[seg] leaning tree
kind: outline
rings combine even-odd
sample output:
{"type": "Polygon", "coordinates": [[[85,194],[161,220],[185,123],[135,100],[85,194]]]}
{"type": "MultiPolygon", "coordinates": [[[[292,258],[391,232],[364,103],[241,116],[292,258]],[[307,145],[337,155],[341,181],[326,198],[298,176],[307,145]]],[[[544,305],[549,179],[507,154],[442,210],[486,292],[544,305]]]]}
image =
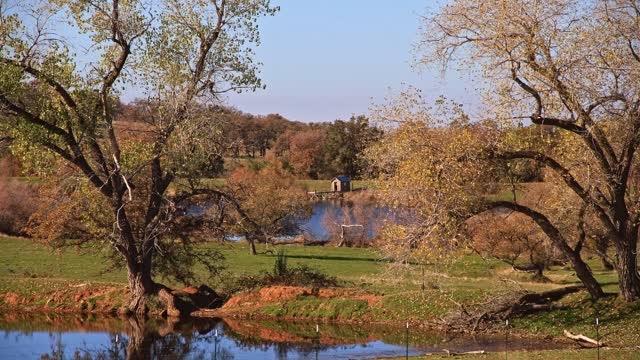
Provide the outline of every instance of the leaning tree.
{"type": "Polygon", "coordinates": [[[102,236],[99,243],[113,250],[127,270],[132,297],[129,309],[141,313],[146,311],[145,298],[162,288],[153,279],[154,269],[162,263],[175,263],[171,250],[182,243],[166,236],[176,221],[178,200],[184,197],[179,190],[168,190],[175,180],[193,176],[198,167],[190,163],[209,151],[207,123],[216,119],[198,117],[204,105],[219,100],[219,93],[262,87],[252,49],[259,41],[257,21],[261,16],[274,14],[277,8],[271,7],[268,0],[174,0],[152,1],[118,0],[56,0],[49,2],[14,2],[3,0],[0,4],[0,107],[3,130],[10,133],[14,150],[21,152],[22,158],[43,167],[61,159],[65,166],[63,172],[82,196],[60,198],[62,206],[74,206],[90,212],[76,212],[73,219],[85,221],[82,232],[102,236]],[[114,109],[117,97],[124,88],[145,98],[151,105],[137,141],[128,141],[114,118],[114,109]]]}
{"type": "MultiPolygon", "coordinates": [[[[578,1],[570,0],[452,0],[424,19],[417,60],[418,65],[458,66],[469,71],[487,90],[486,122],[468,126],[454,125],[446,136],[450,140],[437,140],[444,136],[442,128],[428,119],[426,127],[413,120],[394,136],[398,142],[415,145],[406,149],[425,156],[410,165],[402,161],[391,162],[394,170],[430,180],[424,185],[439,189],[430,205],[431,215],[440,210],[441,218],[463,217],[484,209],[499,207],[522,213],[535,222],[569,261],[594,298],[603,297],[603,291],[580,256],[584,237],[584,218],[595,218],[615,248],[620,295],[628,301],[640,300],[640,278],[637,268],[637,250],[640,221],[640,195],[637,182],[638,162],[635,154],[640,142],[640,3],[635,0],[578,1]],[[522,160],[535,161],[550,169],[545,181],[553,190],[544,192],[542,199],[548,206],[529,205],[518,201],[489,201],[476,192],[484,177],[497,168],[507,168],[522,160]],[[541,135],[522,138],[514,137],[510,128],[530,125],[551,129],[552,139],[541,135]],[[559,224],[572,219],[573,236],[566,230],[570,224],[559,224]],[[416,132],[432,138],[427,140],[414,136],[416,132]],[[572,214],[558,218],[558,211],[572,214]],[[411,166],[423,166],[421,171],[411,166]]],[[[405,101],[405,107],[390,106],[384,117],[408,117],[418,102],[405,101]]],[[[433,221],[442,228],[449,224],[433,221]]]]}

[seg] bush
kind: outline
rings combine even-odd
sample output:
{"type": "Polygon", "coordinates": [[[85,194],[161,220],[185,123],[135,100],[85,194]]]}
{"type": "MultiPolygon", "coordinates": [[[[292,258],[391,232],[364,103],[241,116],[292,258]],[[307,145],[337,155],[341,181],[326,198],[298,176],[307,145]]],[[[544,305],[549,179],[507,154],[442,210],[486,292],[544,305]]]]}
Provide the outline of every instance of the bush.
{"type": "Polygon", "coordinates": [[[229,293],[275,285],[313,287],[311,288],[331,287],[339,286],[336,278],[320,272],[305,265],[301,265],[290,267],[287,263],[287,257],[283,250],[277,252],[272,272],[260,275],[248,275],[242,276],[236,280],[228,287],[229,293]]]}
{"type": "Polygon", "coordinates": [[[33,185],[10,179],[0,178],[0,233],[4,233],[9,235],[24,236],[25,234],[24,228],[26,227],[31,216],[37,209],[37,191],[33,185]]]}
{"type": "Polygon", "coordinates": [[[286,254],[284,250],[278,250],[274,264],[273,273],[274,277],[282,278],[286,276],[288,272],[287,259],[286,254]]]}

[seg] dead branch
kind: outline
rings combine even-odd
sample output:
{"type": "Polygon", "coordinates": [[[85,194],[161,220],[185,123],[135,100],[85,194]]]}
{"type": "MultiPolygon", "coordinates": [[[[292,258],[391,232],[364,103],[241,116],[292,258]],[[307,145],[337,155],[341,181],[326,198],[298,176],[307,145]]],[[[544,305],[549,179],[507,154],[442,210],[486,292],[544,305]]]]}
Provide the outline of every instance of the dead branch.
{"type": "Polygon", "coordinates": [[[607,346],[601,341],[598,341],[581,334],[574,335],[572,333],[565,329],[564,331],[563,329],[564,336],[568,338],[578,342],[582,346],[584,346],[584,343],[587,343],[601,347],[607,346]]]}
{"type": "Polygon", "coordinates": [[[564,306],[554,303],[569,294],[577,292],[585,288],[582,286],[570,286],[538,293],[520,292],[513,295],[500,298],[492,297],[481,303],[470,305],[464,305],[454,301],[460,309],[460,312],[452,313],[440,319],[439,323],[440,327],[447,331],[462,333],[474,333],[489,329],[492,324],[503,321],[510,318],[520,317],[528,314],[562,308],[564,306]]]}
{"type": "Polygon", "coordinates": [[[443,349],[443,350],[447,355],[448,356],[454,356],[469,355],[480,354],[484,354],[486,353],[485,350],[481,350],[462,352],[453,352],[447,349],[443,349]]]}

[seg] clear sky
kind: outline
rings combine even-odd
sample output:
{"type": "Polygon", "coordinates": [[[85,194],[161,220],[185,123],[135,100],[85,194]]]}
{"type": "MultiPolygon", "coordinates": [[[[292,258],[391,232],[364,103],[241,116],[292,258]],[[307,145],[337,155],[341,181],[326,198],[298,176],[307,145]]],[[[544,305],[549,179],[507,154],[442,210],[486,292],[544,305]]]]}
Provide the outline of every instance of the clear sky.
{"type": "Polygon", "coordinates": [[[279,113],[292,120],[309,121],[329,121],[348,118],[353,114],[366,114],[372,102],[379,103],[390,89],[397,90],[404,84],[414,85],[422,89],[427,96],[435,100],[438,96],[443,95],[463,103],[467,109],[477,107],[479,100],[474,94],[474,85],[464,80],[453,70],[443,76],[436,70],[419,73],[412,70],[410,65],[412,46],[417,40],[421,16],[429,9],[433,10],[438,2],[429,0],[272,0],[282,10],[274,16],[261,20],[262,45],[257,48],[257,60],[263,63],[261,76],[268,89],[254,92],[228,96],[228,104],[246,112],[257,114],[279,113]]]}

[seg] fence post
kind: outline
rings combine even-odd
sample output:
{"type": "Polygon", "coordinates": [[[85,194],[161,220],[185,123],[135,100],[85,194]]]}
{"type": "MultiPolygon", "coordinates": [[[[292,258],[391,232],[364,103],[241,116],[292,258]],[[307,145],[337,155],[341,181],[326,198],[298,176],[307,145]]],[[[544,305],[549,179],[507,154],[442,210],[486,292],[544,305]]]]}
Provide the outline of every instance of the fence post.
{"type": "Polygon", "coordinates": [[[318,350],[320,343],[319,329],[319,325],[317,323],[316,325],[316,344],[315,349],[316,347],[315,356],[316,360],[318,359],[318,350]]]}
{"type": "Polygon", "coordinates": [[[408,359],[409,353],[409,321],[407,321],[406,324],[406,359],[408,359]]]}
{"type": "Polygon", "coordinates": [[[508,344],[509,326],[509,321],[507,318],[505,324],[506,324],[505,341],[505,359],[508,359],[508,344]]]}
{"type": "Polygon", "coordinates": [[[597,354],[597,359],[600,360],[600,346],[599,327],[599,319],[597,315],[596,314],[595,323],[596,328],[597,354]]]}

